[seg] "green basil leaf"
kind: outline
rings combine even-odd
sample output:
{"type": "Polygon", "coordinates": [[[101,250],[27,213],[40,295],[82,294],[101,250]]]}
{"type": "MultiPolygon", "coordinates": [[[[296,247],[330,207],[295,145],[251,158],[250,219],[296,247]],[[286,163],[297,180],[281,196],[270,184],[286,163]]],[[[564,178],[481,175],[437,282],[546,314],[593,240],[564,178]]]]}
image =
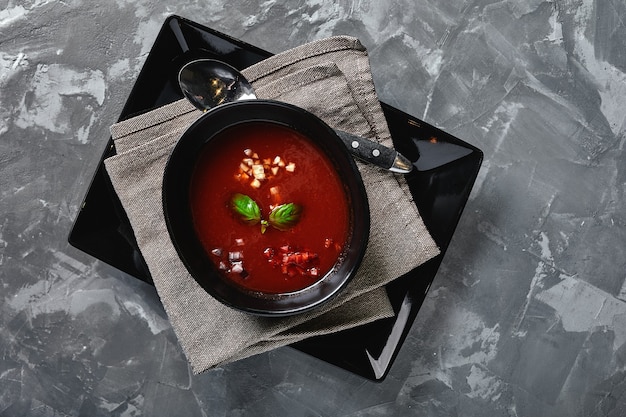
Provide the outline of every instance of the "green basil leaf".
{"type": "Polygon", "coordinates": [[[243,221],[248,224],[253,225],[257,224],[261,219],[261,215],[259,207],[257,203],[253,199],[248,196],[243,194],[237,193],[231,199],[231,207],[236,214],[238,214],[243,221]]]}
{"type": "Polygon", "coordinates": [[[302,211],[300,206],[294,203],[289,203],[280,205],[273,208],[269,215],[269,223],[275,228],[282,231],[288,230],[297,224],[300,218],[301,212],[302,211]]]}

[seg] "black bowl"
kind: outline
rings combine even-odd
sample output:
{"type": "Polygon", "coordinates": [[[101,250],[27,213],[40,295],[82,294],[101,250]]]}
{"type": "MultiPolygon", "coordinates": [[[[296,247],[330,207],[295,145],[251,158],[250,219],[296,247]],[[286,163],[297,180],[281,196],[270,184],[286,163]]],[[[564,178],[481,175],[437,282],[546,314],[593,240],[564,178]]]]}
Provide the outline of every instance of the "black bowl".
{"type": "Polygon", "coordinates": [[[331,128],[316,116],[298,107],[280,102],[265,100],[248,100],[221,105],[201,116],[182,136],[170,155],[163,177],[163,206],[166,224],[173,244],[189,273],[206,292],[228,306],[253,314],[268,316],[285,316],[307,311],[326,302],[339,293],[354,276],[361,262],[368,242],[370,221],[368,200],[360,174],[354,161],[344,144],[331,128]],[[242,124],[251,122],[274,123],[294,130],[312,140],[326,155],[342,180],[349,207],[349,223],[346,244],[334,267],[314,284],[301,290],[279,294],[247,290],[222,277],[201,242],[193,222],[190,201],[192,179],[197,162],[204,147],[223,130],[242,124]]]}

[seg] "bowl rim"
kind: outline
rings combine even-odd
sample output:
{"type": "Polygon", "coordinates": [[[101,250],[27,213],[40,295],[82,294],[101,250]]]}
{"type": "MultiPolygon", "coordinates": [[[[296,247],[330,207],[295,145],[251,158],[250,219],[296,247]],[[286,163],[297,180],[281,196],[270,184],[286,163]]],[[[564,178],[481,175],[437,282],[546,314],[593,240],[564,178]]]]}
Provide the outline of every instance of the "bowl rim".
{"type": "Polygon", "coordinates": [[[284,102],[257,99],[226,103],[206,112],[187,128],[170,153],[163,174],[162,197],[163,213],[170,238],[179,257],[192,278],[210,295],[224,304],[241,311],[260,316],[285,316],[305,312],[324,304],[339,294],[356,273],[362,261],[369,240],[370,224],[369,204],[364,184],[356,163],[339,137],[325,122],[307,110],[284,102]],[[326,155],[337,169],[349,201],[350,221],[347,243],[337,263],[326,275],[308,287],[291,293],[272,294],[246,290],[220,276],[195,232],[189,203],[189,186],[201,149],[222,131],[236,125],[253,122],[275,123],[297,131],[311,139],[326,155]]]}

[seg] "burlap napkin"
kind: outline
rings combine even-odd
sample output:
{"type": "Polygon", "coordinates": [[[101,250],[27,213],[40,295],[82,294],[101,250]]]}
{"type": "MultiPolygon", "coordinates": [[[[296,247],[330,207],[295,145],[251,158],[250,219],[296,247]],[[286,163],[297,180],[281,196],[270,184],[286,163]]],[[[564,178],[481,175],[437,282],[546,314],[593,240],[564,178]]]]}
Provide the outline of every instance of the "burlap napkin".
{"type": "MultiPolygon", "coordinates": [[[[383,285],[437,255],[439,250],[426,229],[414,204],[403,177],[357,162],[368,193],[371,218],[370,239],[363,262],[355,278],[339,296],[319,309],[298,315],[284,318],[257,317],[226,307],[207,294],[186,271],[171,242],[164,222],[161,197],[162,175],[169,154],[182,132],[202,114],[183,99],[114,125],[110,128],[118,154],[105,161],[107,172],[126,212],[166,312],[195,373],[313,336],[339,331],[394,315],[383,285]]],[[[341,36],[313,42],[276,55],[243,71],[253,84],[259,97],[284,101],[306,108],[334,127],[377,140],[388,146],[393,146],[386,122],[375,92],[366,51],[357,39],[341,36]]]]}

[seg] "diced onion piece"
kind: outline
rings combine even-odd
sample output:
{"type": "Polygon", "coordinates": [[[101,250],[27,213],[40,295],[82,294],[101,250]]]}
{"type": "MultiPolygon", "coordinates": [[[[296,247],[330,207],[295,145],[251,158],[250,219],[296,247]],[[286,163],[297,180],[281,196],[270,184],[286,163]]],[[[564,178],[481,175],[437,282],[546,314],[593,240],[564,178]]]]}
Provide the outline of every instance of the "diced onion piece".
{"type": "Polygon", "coordinates": [[[276,156],[273,161],[274,166],[275,165],[278,165],[281,161],[282,160],[280,156],[276,156]]]}
{"type": "Polygon", "coordinates": [[[243,246],[244,244],[244,240],[241,238],[236,238],[235,241],[236,245],[239,246],[243,246]]]}
{"type": "Polygon", "coordinates": [[[295,170],[295,163],[291,162],[285,167],[285,170],[289,172],[294,172],[295,170]]]}
{"type": "Polygon", "coordinates": [[[270,209],[271,210],[273,210],[275,206],[279,204],[281,201],[280,188],[277,186],[272,186],[270,189],[270,195],[272,203],[270,209]]]}
{"type": "Polygon", "coordinates": [[[261,184],[261,182],[257,179],[256,178],[249,184],[254,188],[260,188],[261,184]]]}
{"type": "Polygon", "coordinates": [[[237,262],[232,265],[231,272],[236,273],[241,273],[244,271],[242,262],[237,262]]]}
{"type": "Polygon", "coordinates": [[[243,259],[243,253],[239,251],[232,251],[228,253],[228,258],[230,262],[235,262],[239,261],[243,259]]]}
{"type": "Polygon", "coordinates": [[[216,256],[220,257],[222,254],[222,249],[220,248],[215,248],[211,250],[211,253],[216,256]]]}
{"type": "Polygon", "coordinates": [[[245,155],[249,157],[253,155],[253,151],[250,149],[245,149],[244,152],[245,155]]]}
{"type": "Polygon", "coordinates": [[[251,158],[244,158],[242,161],[248,166],[252,166],[254,164],[254,160],[251,158]]]}
{"type": "Polygon", "coordinates": [[[263,165],[255,164],[253,165],[252,166],[252,172],[254,177],[258,180],[264,180],[265,178],[265,171],[263,165]]]}

